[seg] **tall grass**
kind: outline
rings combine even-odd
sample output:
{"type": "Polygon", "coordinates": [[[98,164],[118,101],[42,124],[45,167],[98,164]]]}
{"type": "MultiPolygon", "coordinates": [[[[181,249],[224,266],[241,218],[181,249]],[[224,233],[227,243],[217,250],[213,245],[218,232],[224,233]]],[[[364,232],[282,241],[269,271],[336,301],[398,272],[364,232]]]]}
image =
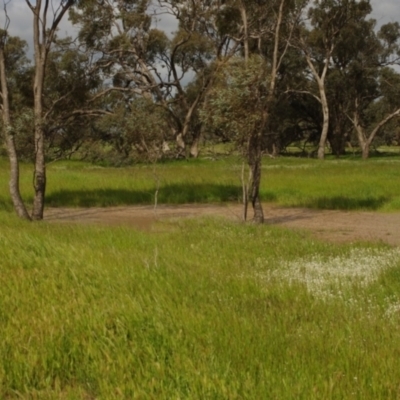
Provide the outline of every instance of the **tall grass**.
{"type": "Polygon", "coordinates": [[[32,224],[21,221],[4,212],[0,212],[0,312],[1,330],[0,353],[0,398],[55,399],[393,399],[399,398],[400,358],[399,303],[400,281],[400,255],[384,245],[332,245],[317,241],[302,233],[264,226],[259,227],[206,219],[187,221],[163,222],[160,231],[144,233],[125,228],[71,226],[46,223],[32,224]],[[360,284],[358,275],[341,274],[341,260],[350,260],[365,278],[379,260],[383,266],[360,284]],[[319,267],[323,272],[323,290],[316,291],[307,283],[319,267]]]}
{"type": "MultiPolygon", "coordinates": [[[[239,159],[232,157],[216,161],[206,160],[179,161],[152,165],[140,165],[124,168],[104,168],[77,161],[52,163],[48,168],[48,180],[47,205],[56,207],[63,206],[109,206],[153,203],[157,192],[159,203],[175,204],[186,203],[200,203],[237,202],[241,200],[241,164],[239,159]]],[[[297,206],[324,209],[369,210],[394,211],[400,209],[400,186],[396,184],[400,174],[400,159],[393,157],[377,158],[364,161],[356,159],[319,161],[311,159],[285,158],[276,159],[264,158],[261,192],[262,200],[286,206],[297,206]]],[[[0,159],[0,208],[11,209],[7,187],[8,174],[6,162],[0,159]]],[[[28,202],[32,201],[32,173],[28,165],[22,165],[22,192],[28,202]]]]}

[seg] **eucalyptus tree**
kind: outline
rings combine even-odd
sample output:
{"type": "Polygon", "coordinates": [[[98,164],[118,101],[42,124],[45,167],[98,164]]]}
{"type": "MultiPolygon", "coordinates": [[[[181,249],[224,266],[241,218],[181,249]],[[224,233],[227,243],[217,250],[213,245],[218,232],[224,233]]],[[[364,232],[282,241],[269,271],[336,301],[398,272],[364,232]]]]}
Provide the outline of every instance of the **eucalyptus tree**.
{"type": "Polygon", "coordinates": [[[347,28],[360,20],[363,20],[371,11],[369,0],[315,0],[312,7],[308,10],[308,19],[298,31],[298,36],[292,43],[302,51],[308,66],[309,84],[304,90],[310,94],[320,103],[323,119],[322,127],[318,147],[318,158],[323,159],[325,155],[325,148],[327,141],[330,124],[330,114],[329,103],[327,93],[327,77],[332,67],[332,58],[338,46],[342,41],[347,41],[349,32],[347,28]]]}
{"type": "Polygon", "coordinates": [[[261,176],[261,135],[260,131],[265,123],[264,119],[265,103],[263,98],[267,95],[269,81],[268,70],[264,60],[260,55],[252,55],[247,58],[237,56],[232,58],[223,69],[219,71],[218,77],[213,88],[210,92],[206,104],[202,107],[201,117],[208,129],[222,132],[232,140],[241,151],[249,166],[250,182],[246,182],[244,166],[242,171],[243,199],[244,206],[243,213],[243,220],[247,219],[248,198],[252,201],[254,212],[254,221],[258,223],[263,222],[263,212],[258,192],[261,176]]]}
{"type": "Polygon", "coordinates": [[[276,99],[277,85],[279,80],[284,59],[288,51],[291,38],[299,22],[300,17],[307,1],[276,0],[267,2],[261,1],[232,0],[224,2],[223,15],[231,22],[224,26],[230,38],[240,45],[243,62],[238,64],[236,60],[233,65],[240,65],[232,69],[232,64],[227,67],[226,78],[226,97],[216,90],[209,109],[212,124],[226,123],[226,128],[237,136],[239,126],[244,136],[240,135],[243,152],[249,167],[250,177],[249,183],[245,185],[244,206],[244,219],[247,215],[247,201],[251,202],[254,212],[253,221],[260,224],[265,220],[259,194],[261,179],[261,169],[263,140],[270,121],[276,99]],[[244,121],[248,122],[245,129],[243,125],[244,121]],[[237,99],[230,94],[237,94],[237,99]],[[229,86],[234,83],[232,90],[229,86]],[[246,117],[242,114],[245,109],[246,117]],[[243,96],[239,94],[243,89],[243,96]],[[232,114],[236,111],[237,117],[232,114]]]}
{"type": "Polygon", "coordinates": [[[146,162],[155,162],[165,156],[170,150],[166,143],[163,144],[165,133],[168,129],[167,117],[164,109],[160,107],[151,100],[141,96],[138,96],[127,101],[122,101],[118,98],[111,99],[112,95],[107,98],[113,102],[113,112],[92,122],[92,127],[96,134],[96,139],[107,144],[112,146],[110,153],[111,158],[113,162],[119,164],[130,163],[134,159],[146,162]]]}
{"type": "Polygon", "coordinates": [[[47,159],[64,157],[71,154],[79,148],[85,140],[95,117],[103,116],[109,113],[100,98],[94,99],[101,87],[102,80],[97,71],[92,69],[92,61],[88,55],[81,51],[70,37],[62,38],[55,37],[52,50],[48,58],[43,92],[44,96],[43,104],[44,114],[45,148],[47,159]]]}
{"type": "Polygon", "coordinates": [[[215,80],[216,75],[223,66],[236,52],[238,44],[225,29],[227,25],[224,2],[212,0],[206,1],[198,0],[186,1],[169,0],[163,1],[158,0],[159,11],[173,17],[177,22],[177,30],[171,40],[170,44],[160,56],[160,60],[166,68],[166,72],[169,78],[165,84],[173,89],[174,95],[171,102],[175,116],[178,144],[183,151],[190,143],[190,154],[195,157],[198,153],[198,143],[201,130],[201,122],[198,117],[198,109],[206,97],[215,80]],[[188,78],[192,77],[190,86],[186,83],[188,78]]]}
{"type": "Polygon", "coordinates": [[[400,117],[400,74],[394,70],[386,67],[380,71],[376,82],[368,87],[357,91],[352,98],[354,102],[352,111],[348,115],[354,127],[364,160],[369,157],[370,150],[372,143],[384,126],[394,119],[400,117]]]}
{"type": "Polygon", "coordinates": [[[10,188],[14,206],[19,216],[37,221],[43,218],[46,186],[46,160],[49,155],[49,150],[56,142],[60,150],[65,144],[61,146],[62,138],[70,142],[72,127],[82,127],[90,116],[108,114],[104,107],[96,109],[98,98],[95,93],[100,82],[96,73],[90,66],[92,61],[88,56],[77,49],[69,38],[61,39],[57,38],[57,31],[60,23],[76,2],[72,0],[55,1],[51,0],[39,0],[33,1],[25,0],[27,9],[31,11],[33,22],[32,34],[33,44],[33,65],[26,68],[16,83],[13,73],[7,65],[9,52],[12,41],[7,32],[11,22],[8,16],[6,3],[4,10],[6,25],[1,37],[0,61],[1,93],[3,124],[11,168],[10,188]],[[19,156],[17,142],[27,147],[32,144],[32,157],[34,165],[33,183],[34,191],[32,212],[28,213],[27,209],[19,193],[18,168],[19,156]],[[15,96],[19,97],[19,108],[10,113],[10,97],[16,105],[15,96]]]}
{"type": "MultiPolygon", "coordinates": [[[[309,79],[303,82],[304,93],[312,94],[314,102],[304,102],[307,107],[316,107],[315,100],[319,102],[319,113],[309,109],[309,114],[313,114],[316,124],[320,126],[317,139],[319,156],[321,159],[325,152],[325,146],[328,141],[332,152],[338,157],[344,153],[346,144],[350,142],[353,130],[353,126],[347,115],[351,107],[350,89],[353,83],[348,76],[349,68],[354,62],[362,49],[369,47],[373,49],[375,45],[373,41],[375,22],[367,18],[371,9],[368,3],[363,4],[359,3],[356,9],[350,10],[343,24],[338,27],[337,34],[334,41],[330,59],[321,59],[319,65],[315,60],[314,62],[321,74],[326,73],[320,81],[321,87],[316,84],[316,80],[310,73],[310,68],[306,69],[309,79]]],[[[320,46],[317,41],[314,58],[316,60],[321,53],[320,46]]],[[[314,29],[308,34],[313,35],[319,40],[319,33],[314,29]]],[[[369,84],[361,80],[358,84],[369,84]]],[[[347,3],[340,7],[350,7],[347,3]]],[[[309,40],[310,47],[314,41],[309,40]]]]}
{"type": "Polygon", "coordinates": [[[7,68],[6,52],[10,43],[8,32],[9,26],[11,22],[8,15],[6,2],[3,10],[6,23],[1,35],[0,67],[2,98],[2,111],[4,130],[11,168],[10,183],[10,191],[14,206],[19,216],[39,220],[43,218],[44,203],[46,186],[45,141],[45,123],[46,117],[44,109],[44,88],[48,59],[58,26],[67,12],[74,5],[74,0],[63,0],[55,2],[51,0],[25,0],[25,4],[32,14],[32,34],[34,50],[33,95],[33,131],[35,149],[33,186],[34,186],[33,208],[31,217],[28,213],[19,193],[18,168],[18,156],[15,150],[14,129],[10,116],[9,97],[9,74],[7,68]]]}
{"type": "Polygon", "coordinates": [[[197,111],[213,81],[214,72],[222,58],[234,53],[234,45],[230,45],[229,38],[217,30],[218,14],[221,4],[217,1],[182,1],[170,0],[154,2],[147,0],[106,0],[101,3],[89,0],[80,4],[71,14],[72,20],[80,26],[80,39],[97,59],[97,65],[104,76],[111,84],[106,90],[120,93],[121,98],[134,98],[141,96],[152,101],[164,110],[170,130],[166,131],[164,139],[175,138],[178,152],[185,155],[189,152],[196,157],[198,153],[198,140],[201,129],[197,111]],[[175,32],[169,35],[156,27],[167,19],[174,25],[175,32]],[[195,85],[187,86],[194,79],[195,85]]]}
{"type": "Polygon", "coordinates": [[[34,129],[35,151],[34,174],[34,194],[32,216],[32,220],[39,220],[43,218],[46,184],[45,143],[45,133],[44,126],[46,118],[44,107],[44,89],[45,85],[46,69],[48,62],[48,58],[56,32],[60,23],[69,9],[74,5],[75,0],[63,0],[53,3],[53,0],[25,0],[28,7],[32,13],[33,21],[34,70],[33,92],[34,98],[34,129]]]}
{"type": "Polygon", "coordinates": [[[400,25],[396,23],[390,23],[382,26],[377,33],[372,29],[363,36],[364,46],[359,45],[355,51],[354,59],[347,69],[346,74],[348,85],[348,93],[351,105],[347,115],[354,127],[361,150],[363,159],[368,158],[371,144],[384,126],[394,119],[400,116],[400,74],[390,67],[394,64],[398,64],[400,60],[400,25]]]}
{"type": "Polygon", "coordinates": [[[11,199],[15,210],[18,216],[26,219],[30,218],[29,214],[22,199],[19,184],[19,163],[16,143],[15,132],[13,125],[13,107],[10,89],[15,88],[21,74],[23,74],[26,70],[28,62],[25,54],[27,45],[24,41],[17,37],[9,36],[8,31],[9,20],[7,18],[5,29],[0,31],[0,83],[1,105],[2,131],[10,163],[10,172],[9,187],[11,199]]]}
{"type": "MultiPolygon", "coordinates": [[[[351,101],[348,90],[347,81],[344,71],[336,65],[333,65],[327,77],[326,86],[327,95],[329,110],[329,127],[327,137],[327,142],[329,143],[331,151],[337,158],[345,154],[346,148],[352,141],[353,126],[347,115],[351,106],[351,101]]],[[[318,120],[322,122],[323,118],[321,111],[318,116],[318,120]]],[[[320,135],[321,128],[318,133],[320,135]]]]}

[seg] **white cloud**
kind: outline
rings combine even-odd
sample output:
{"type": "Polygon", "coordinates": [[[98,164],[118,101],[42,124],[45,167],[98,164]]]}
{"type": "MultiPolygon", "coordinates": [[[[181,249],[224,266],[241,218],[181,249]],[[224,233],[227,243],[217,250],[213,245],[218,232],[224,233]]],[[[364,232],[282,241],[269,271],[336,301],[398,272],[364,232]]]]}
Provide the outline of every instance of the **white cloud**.
{"type": "Polygon", "coordinates": [[[400,22],[400,13],[399,0],[371,0],[371,4],[373,8],[372,17],[377,20],[378,27],[382,25],[389,22],[396,22],[396,21],[400,22]]]}

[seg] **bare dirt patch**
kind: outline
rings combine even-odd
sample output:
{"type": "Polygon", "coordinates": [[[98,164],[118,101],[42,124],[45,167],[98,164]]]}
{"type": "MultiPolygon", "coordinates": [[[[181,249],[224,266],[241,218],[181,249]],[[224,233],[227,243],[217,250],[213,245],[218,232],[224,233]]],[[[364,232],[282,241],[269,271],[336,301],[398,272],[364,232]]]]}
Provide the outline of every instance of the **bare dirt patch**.
{"type": "MultiPolygon", "coordinates": [[[[286,208],[264,203],[264,210],[267,224],[311,231],[316,237],[326,240],[337,242],[345,242],[364,241],[375,242],[380,241],[396,246],[400,245],[400,213],[394,213],[386,214],[374,212],[368,212],[312,210],[303,208],[286,208]]],[[[170,220],[202,216],[218,216],[241,222],[242,214],[242,208],[241,204],[215,205],[191,205],[159,205],[155,210],[153,206],[135,206],[100,208],[50,208],[46,210],[45,217],[48,221],[130,226],[144,230],[152,230],[156,222],[162,220],[170,220]]]]}

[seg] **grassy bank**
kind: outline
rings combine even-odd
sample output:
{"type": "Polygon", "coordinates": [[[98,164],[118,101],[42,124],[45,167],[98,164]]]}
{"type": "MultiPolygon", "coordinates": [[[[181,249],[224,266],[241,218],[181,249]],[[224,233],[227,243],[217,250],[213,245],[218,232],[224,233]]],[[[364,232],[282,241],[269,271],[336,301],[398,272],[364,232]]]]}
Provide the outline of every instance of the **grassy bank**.
{"type": "MultiPolygon", "coordinates": [[[[48,166],[48,181],[47,202],[48,206],[108,206],[153,203],[157,191],[159,203],[173,204],[241,201],[241,165],[239,159],[227,158],[216,161],[206,160],[179,161],[155,165],[142,165],[126,168],[104,168],[81,162],[58,162],[48,166]]],[[[358,160],[328,160],[321,162],[317,160],[282,157],[277,159],[264,158],[261,192],[262,200],[288,206],[298,206],[323,209],[368,210],[395,211],[400,209],[400,186],[396,183],[400,176],[400,159],[393,157],[376,158],[366,161],[358,160]]],[[[8,175],[6,163],[4,159],[0,163],[0,208],[10,209],[7,186],[8,175]]],[[[29,202],[32,196],[32,172],[30,166],[22,165],[22,193],[29,202]]]]}
{"type": "Polygon", "coordinates": [[[267,399],[394,399],[399,397],[400,361],[399,301],[400,279],[400,252],[384,246],[335,246],[313,240],[302,234],[265,226],[259,227],[209,220],[162,223],[157,233],[142,233],[127,229],[24,223],[1,211],[0,250],[0,311],[2,339],[0,343],[0,397],[36,399],[267,399]]]}

